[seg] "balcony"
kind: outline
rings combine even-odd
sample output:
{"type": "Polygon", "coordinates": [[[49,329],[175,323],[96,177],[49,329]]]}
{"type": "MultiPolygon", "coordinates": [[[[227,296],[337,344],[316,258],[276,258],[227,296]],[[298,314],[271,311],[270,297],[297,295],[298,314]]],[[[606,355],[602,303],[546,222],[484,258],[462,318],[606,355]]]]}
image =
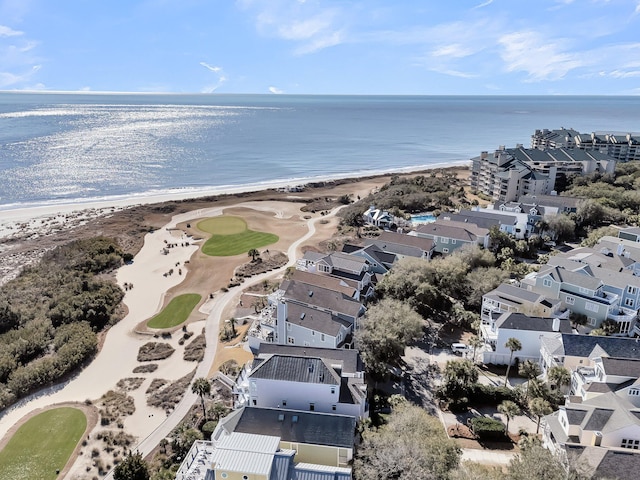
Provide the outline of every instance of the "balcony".
{"type": "Polygon", "coordinates": [[[639,311],[623,307],[618,307],[620,308],[616,309],[608,314],[607,319],[612,320],[618,322],[633,322],[637,317],[639,311]]]}

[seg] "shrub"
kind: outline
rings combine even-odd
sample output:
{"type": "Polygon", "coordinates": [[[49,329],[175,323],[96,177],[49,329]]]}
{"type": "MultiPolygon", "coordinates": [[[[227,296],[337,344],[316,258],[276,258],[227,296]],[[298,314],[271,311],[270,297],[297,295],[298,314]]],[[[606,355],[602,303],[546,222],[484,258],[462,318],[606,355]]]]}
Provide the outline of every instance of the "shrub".
{"type": "Polygon", "coordinates": [[[492,405],[497,405],[506,400],[517,402],[517,396],[515,391],[503,386],[496,387],[491,385],[475,384],[471,386],[468,392],[468,399],[471,404],[492,405]]]}
{"type": "Polygon", "coordinates": [[[497,419],[481,416],[480,417],[476,417],[470,420],[471,427],[474,433],[482,440],[493,440],[503,438],[505,434],[505,424],[497,419]]]}

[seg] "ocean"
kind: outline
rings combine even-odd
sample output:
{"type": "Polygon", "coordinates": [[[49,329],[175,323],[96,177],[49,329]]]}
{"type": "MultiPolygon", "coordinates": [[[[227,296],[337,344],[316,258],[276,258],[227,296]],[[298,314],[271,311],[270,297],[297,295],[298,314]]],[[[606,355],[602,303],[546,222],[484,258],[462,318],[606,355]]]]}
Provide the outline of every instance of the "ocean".
{"type": "Polygon", "coordinates": [[[530,137],[535,129],[573,128],[580,131],[640,132],[640,97],[596,96],[345,96],[281,95],[36,93],[0,92],[0,210],[22,207],[164,194],[169,192],[194,193],[215,187],[263,186],[279,180],[296,184],[319,178],[336,178],[459,164],[484,151],[492,151],[500,146],[530,145],[530,137]]]}

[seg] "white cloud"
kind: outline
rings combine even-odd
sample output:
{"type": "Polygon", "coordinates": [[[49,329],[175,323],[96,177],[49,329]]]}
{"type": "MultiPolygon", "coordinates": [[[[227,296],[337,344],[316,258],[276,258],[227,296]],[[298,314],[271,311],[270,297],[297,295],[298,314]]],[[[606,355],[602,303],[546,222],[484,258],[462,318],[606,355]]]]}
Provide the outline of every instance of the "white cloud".
{"type": "Polygon", "coordinates": [[[493,3],[494,0],[487,0],[479,4],[472,8],[475,9],[479,9],[487,6],[493,3]]]}
{"type": "Polygon", "coordinates": [[[443,45],[431,51],[431,55],[438,57],[442,56],[447,57],[461,58],[466,57],[473,54],[474,50],[464,45],[457,43],[455,44],[443,45]]]}
{"type": "Polygon", "coordinates": [[[621,70],[614,70],[610,72],[607,75],[614,78],[626,78],[639,77],[640,75],[640,70],[625,71],[621,70]]]}
{"type": "Polygon", "coordinates": [[[268,88],[270,93],[275,94],[283,94],[284,92],[284,91],[274,86],[271,86],[268,88]]]}
{"type": "Polygon", "coordinates": [[[464,72],[456,70],[444,68],[434,67],[429,70],[442,74],[456,77],[461,78],[475,78],[479,75],[464,72]]]}
{"type": "Polygon", "coordinates": [[[31,77],[41,69],[41,65],[35,65],[30,68],[32,69],[20,74],[9,72],[0,72],[0,88],[2,88],[19,85],[30,80],[31,77]]]}
{"type": "Polygon", "coordinates": [[[221,67],[213,66],[210,65],[205,62],[200,62],[200,65],[215,73],[221,72],[222,70],[222,68],[221,67]]]}
{"type": "Polygon", "coordinates": [[[640,14],[640,0],[638,0],[634,11],[634,14],[640,14]]]}
{"type": "Polygon", "coordinates": [[[326,7],[318,2],[310,2],[298,0],[239,0],[238,5],[255,17],[256,26],[259,33],[267,37],[273,37],[296,43],[297,44],[293,51],[294,55],[304,55],[344,43],[347,37],[346,32],[346,25],[349,14],[342,5],[334,7],[326,7]]]}
{"type": "Polygon", "coordinates": [[[0,25],[0,37],[6,37],[19,36],[23,35],[23,32],[21,31],[14,30],[8,26],[0,25]]]}
{"type": "Polygon", "coordinates": [[[204,67],[209,71],[213,73],[217,78],[215,83],[207,85],[202,89],[202,93],[212,93],[218,89],[221,85],[227,81],[227,78],[223,71],[222,67],[217,66],[213,66],[205,62],[199,62],[200,65],[204,67]]]}
{"type": "Polygon", "coordinates": [[[521,71],[527,73],[529,81],[554,80],[561,79],[570,71],[585,65],[580,54],[565,51],[568,50],[561,45],[562,41],[545,38],[536,32],[530,31],[520,31],[503,35],[497,40],[502,49],[500,54],[505,64],[506,70],[512,72],[521,71]]]}

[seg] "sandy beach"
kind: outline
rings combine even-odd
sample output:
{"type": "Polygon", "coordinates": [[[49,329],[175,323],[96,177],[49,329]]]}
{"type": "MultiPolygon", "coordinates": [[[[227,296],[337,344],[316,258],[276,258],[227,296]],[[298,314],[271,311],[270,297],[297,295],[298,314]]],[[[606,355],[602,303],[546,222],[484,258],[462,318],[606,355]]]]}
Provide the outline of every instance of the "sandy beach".
{"type": "MultiPolygon", "coordinates": [[[[158,361],[158,370],[150,373],[132,373],[141,363],[136,359],[139,347],[150,341],[157,341],[144,324],[174,296],[183,293],[200,293],[203,299],[186,322],[190,331],[200,334],[205,325],[219,327],[210,320],[223,298],[219,294],[237,267],[248,261],[246,255],[231,257],[206,257],[199,249],[203,236],[194,226],[197,220],[222,215],[241,216],[253,230],[277,233],[281,239],[268,250],[290,253],[290,265],[304,248],[316,248],[334,234],[338,221],[336,217],[324,217],[325,210],[308,210],[311,201],[348,194],[354,198],[363,198],[387,182],[387,176],[347,181],[294,193],[269,190],[239,194],[232,192],[222,198],[173,203],[171,208],[162,208],[150,198],[147,207],[135,206],[123,199],[121,203],[54,206],[0,211],[0,239],[14,239],[0,245],[0,279],[8,280],[17,274],[18,262],[35,261],[41,253],[71,239],[91,233],[117,236],[118,231],[136,254],[133,262],[118,269],[115,275],[118,285],[133,284],[134,288],[126,289],[124,303],[128,310],[127,315],[107,332],[99,353],[87,367],[65,384],[55,386],[6,410],[0,418],[0,446],[8,440],[6,434],[36,411],[55,404],[97,402],[107,391],[117,389],[121,380],[134,377],[143,379],[138,387],[126,393],[135,401],[135,412],[124,419],[124,431],[141,441],[158,429],[169,413],[147,405],[145,392],[154,379],[175,381],[193,371],[197,363],[182,360],[185,345],[179,345],[180,334],[162,340],[176,349],[169,359],[158,361]],[[141,248],[135,251],[135,241],[127,238],[123,225],[128,225],[140,215],[144,224],[155,228],[144,236],[141,248]],[[181,269],[181,274],[167,275],[168,270],[181,269]],[[167,244],[177,245],[167,250],[167,244]]],[[[82,478],[85,463],[81,454],[75,463],[67,466],[68,474],[65,478],[82,478]]],[[[224,297],[230,308],[235,307],[244,286],[224,297]]],[[[215,356],[198,370],[210,373],[216,361],[215,356]]],[[[218,335],[209,331],[207,335],[215,343],[218,335]]]]}

